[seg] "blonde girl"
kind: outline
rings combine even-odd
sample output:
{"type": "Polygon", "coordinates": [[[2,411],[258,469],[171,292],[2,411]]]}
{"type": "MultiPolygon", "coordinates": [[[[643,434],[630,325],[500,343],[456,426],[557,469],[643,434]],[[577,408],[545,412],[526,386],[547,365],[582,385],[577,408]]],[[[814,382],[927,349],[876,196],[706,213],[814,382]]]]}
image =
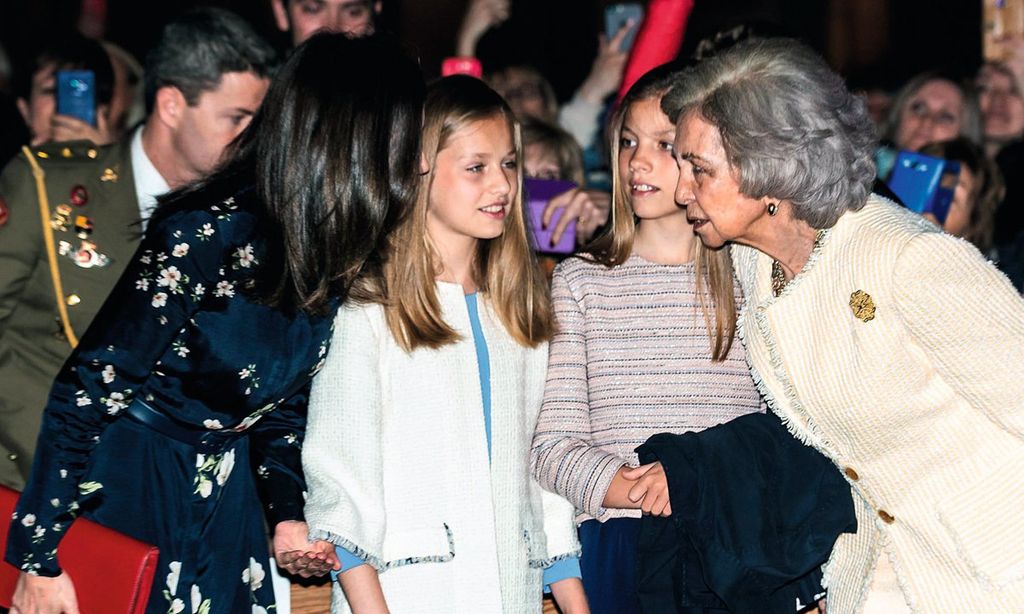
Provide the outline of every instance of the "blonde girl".
{"type": "Polygon", "coordinates": [[[529,473],[529,448],[543,391],[548,341],[552,332],[549,290],[531,252],[521,200],[520,141],[518,125],[504,101],[480,81],[461,75],[440,80],[429,89],[425,112],[421,186],[416,204],[395,234],[378,267],[369,267],[352,294],[357,304],[339,311],[333,332],[335,345],[313,387],[303,464],[310,487],[305,512],[313,538],[334,545],[343,564],[334,590],[332,611],[417,613],[540,612],[543,583],[549,583],[565,612],[587,612],[576,560],[579,551],[569,502],[541,490],[529,473]]]}
{"type": "Polygon", "coordinates": [[[552,293],[557,326],[551,345],[546,390],[532,449],[533,473],[544,487],[568,498],[577,507],[582,553],[582,578],[593,611],[623,614],[639,611],[635,588],[636,539],[641,512],[668,515],[671,511],[666,488],[648,488],[662,469],[656,464],[638,467],[634,449],[655,433],[701,430],[760,409],[760,402],[739,343],[733,343],[737,301],[728,252],[704,249],[674,196],[679,173],[672,146],[676,128],[659,107],[660,99],[672,82],[668,68],[659,68],[641,78],[627,94],[613,123],[613,199],[610,231],[591,244],[586,253],[560,263],[554,272],[552,293]]]}

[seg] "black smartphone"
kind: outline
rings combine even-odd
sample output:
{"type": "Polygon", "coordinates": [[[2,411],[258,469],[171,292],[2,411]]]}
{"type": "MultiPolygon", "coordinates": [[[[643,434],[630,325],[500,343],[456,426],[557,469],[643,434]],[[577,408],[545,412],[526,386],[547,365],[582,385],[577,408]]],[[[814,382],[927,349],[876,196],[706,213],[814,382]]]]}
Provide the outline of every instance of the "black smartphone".
{"type": "Polygon", "coordinates": [[[56,85],[56,106],[58,114],[72,116],[77,118],[93,126],[96,126],[95,76],[92,70],[58,70],[55,75],[56,85]]]}

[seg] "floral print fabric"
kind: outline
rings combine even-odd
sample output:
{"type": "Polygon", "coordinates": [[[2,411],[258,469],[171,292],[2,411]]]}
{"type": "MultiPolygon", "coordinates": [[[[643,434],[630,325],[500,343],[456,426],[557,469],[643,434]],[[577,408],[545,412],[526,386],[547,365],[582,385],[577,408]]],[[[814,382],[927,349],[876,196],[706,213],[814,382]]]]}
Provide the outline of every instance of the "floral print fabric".
{"type": "Polygon", "coordinates": [[[55,553],[59,539],[76,516],[83,515],[159,547],[166,582],[155,581],[149,612],[225,612],[273,610],[272,590],[264,578],[268,557],[260,497],[271,527],[282,520],[301,519],[305,485],[300,467],[310,379],[323,363],[331,335],[333,311],[322,318],[287,313],[256,303],[244,290],[267,254],[251,190],[208,204],[186,205],[151,226],[132,262],[56,380],[44,413],[34,471],[13,518],[6,560],[28,572],[53,576],[60,572],[55,553]],[[123,416],[132,403],[143,403],[186,427],[206,433],[197,447],[170,438],[123,416]]]}

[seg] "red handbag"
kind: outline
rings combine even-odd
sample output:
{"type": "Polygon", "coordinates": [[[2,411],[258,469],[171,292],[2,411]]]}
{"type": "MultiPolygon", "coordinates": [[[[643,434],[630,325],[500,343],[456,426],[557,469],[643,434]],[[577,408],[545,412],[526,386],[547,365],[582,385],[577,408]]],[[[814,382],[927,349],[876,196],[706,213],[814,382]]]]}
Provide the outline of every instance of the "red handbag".
{"type": "MultiPolygon", "coordinates": [[[[58,555],[61,566],[74,582],[79,609],[82,614],[142,614],[145,610],[152,586],[158,561],[159,549],[84,518],[78,518],[72,525],[58,547],[58,555]]],[[[8,525],[20,493],[0,485],[0,557],[6,550],[8,525]]],[[[5,561],[0,561],[0,607],[10,608],[20,570],[5,561]]]]}

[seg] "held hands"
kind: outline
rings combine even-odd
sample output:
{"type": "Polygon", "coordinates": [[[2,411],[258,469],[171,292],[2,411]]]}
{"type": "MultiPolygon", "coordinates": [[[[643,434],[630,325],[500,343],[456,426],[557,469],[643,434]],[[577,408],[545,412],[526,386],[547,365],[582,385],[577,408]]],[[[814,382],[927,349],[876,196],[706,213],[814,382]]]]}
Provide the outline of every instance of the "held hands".
{"type": "Polygon", "coordinates": [[[605,192],[580,188],[575,188],[551,199],[545,208],[542,219],[542,225],[545,230],[550,226],[554,213],[557,209],[564,208],[564,212],[556,224],[551,236],[553,246],[559,241],[568,226],[573,220],[577,220],[576,231],[576,241],[578,246],[584,244],[592,238],[597,229],[606,223],[609,217],[611,202],[611,195],[605,192]]]}
{"type": "Polygon", "coordinates": [[[593,104],[600,104],[621,85],[623,75],[629,52],[621,49],[622,44],[630,30],[635,24],[632,19],[623,24],[611,40],[608,40],[604,34],[599,35],[599,43],[598,52],[588,76],[578,90],[578,95],[593,104]]]}
{"type": "Polygon", "coordinates": [[[329,542],[320,540],[310,543],[308,539],[308,525],[303,521],[285,521],[277,524],[275,528],[273,543],[274,556],[278,566],[288,572],[305,578],[323,575],[332,570],[341,571],[341,565],[334,550],[334,545],[329,542]]]}
{"type": "Polygon", "coordinates": [[[23,572],[19,575],[12,601],[11,614],[79,614],[79,610],[74,586],[69,576],[65,572],[56,577],[33,576],[23,572]]]}
{"type": "Polygon", "coordinates": [[[505,21],[508,17],[510,0],[470,0],[457,36],[457,42],[456,55],[463,57],[474,57],[476,53],[476,45],[487,31],[505,21]]]}
{"type": "Polygon", "coordinates": [[[660,516],[667,516],[671,515],[667,477],[660,461],[624,471],[622,475],[627,480],[636,481],[626,496],[631,502],[638,503],[641,510],[645,513],[660,516]]]}

